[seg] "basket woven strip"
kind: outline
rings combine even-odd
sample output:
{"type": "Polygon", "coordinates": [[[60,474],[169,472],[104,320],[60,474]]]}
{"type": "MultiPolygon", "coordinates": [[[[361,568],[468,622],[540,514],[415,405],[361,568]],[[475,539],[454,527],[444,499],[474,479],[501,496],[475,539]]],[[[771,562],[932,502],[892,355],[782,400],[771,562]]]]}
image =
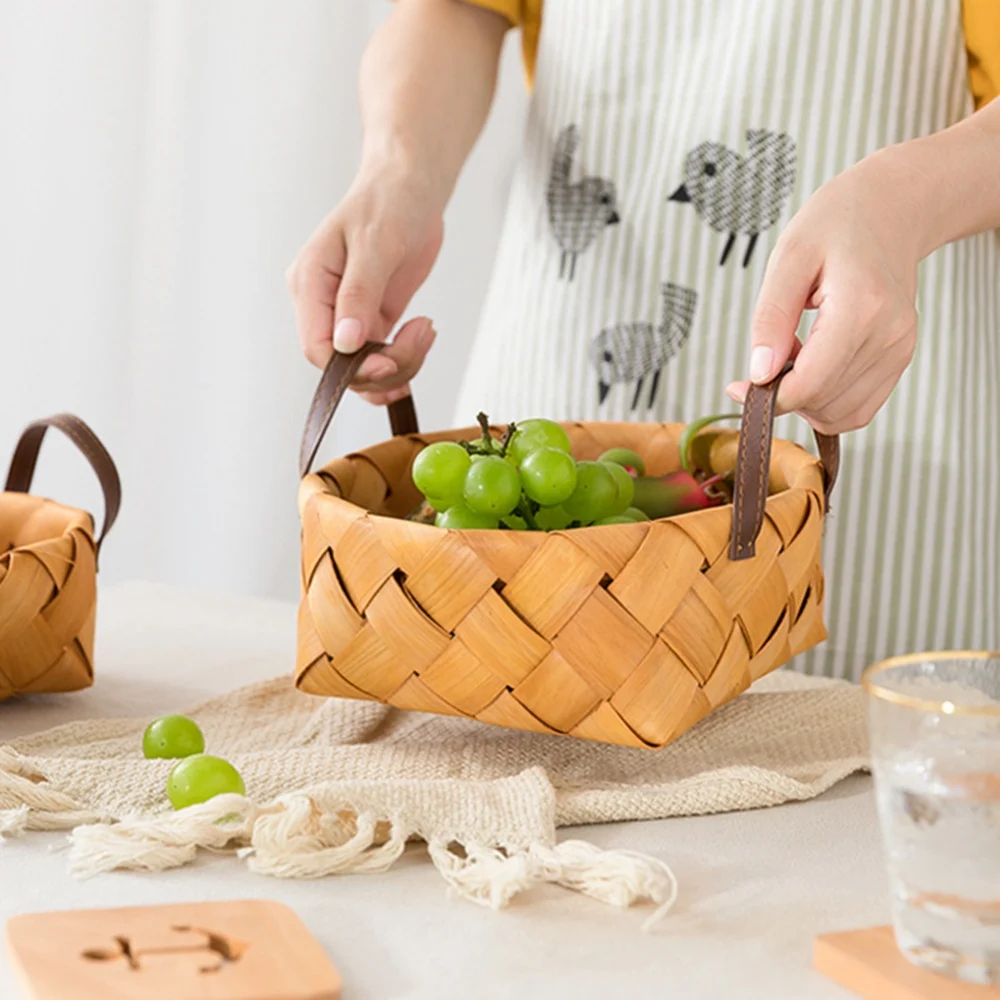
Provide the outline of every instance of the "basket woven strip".
{"type": "Polygon", "coordinates": [[[77,690],[91,684],[93,676],[91,657],[93,646],[96,592],[94,531],[92,519],[86,513],[26,494],[7,492],[0,494],[0,699],[19,693],[77,690]]]}
{"type": "MultiPolygon", "coordinates": [[[[297,684],[308,693],[379,700],[405,709],[463,716],[498,725],[640,747],[662,747],[763,675],[824,638],[820,554],[825,480],[820,463],[797,445],[775,440],[764,520],[753,559],[733,563],[728,554],[733,508],[714,508],[666,520],[559,532],[447,531],[402,519],[420,499],[409,478],[413,457],[430,441],[476,437],[476,429],[400,437],[333,462],[303,480],[299,499],[304,533],[297,684]]],[[[632,447],[643,455],[652,476],[678,468],[681,425],[566,424],[577,458],[595,458],[610,446],[632,447]]],[[[695,439],[694,456],[702,468],[728,473],[736,466],[737,434],[710,430],[695,439]]]]}

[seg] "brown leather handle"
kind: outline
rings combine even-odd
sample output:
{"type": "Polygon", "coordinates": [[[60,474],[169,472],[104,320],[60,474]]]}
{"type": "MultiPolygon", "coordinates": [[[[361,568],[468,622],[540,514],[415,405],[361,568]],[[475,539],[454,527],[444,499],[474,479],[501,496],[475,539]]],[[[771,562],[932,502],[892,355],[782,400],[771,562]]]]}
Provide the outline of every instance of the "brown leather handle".
{"type": "MultiPolygon", "coordinates": [[[[324,435],[351,381],[365,358],[370,354],[381,350],[383,345],[370,342],[353,355],[335,352],[322,375],[309,411],[301,443],[299,464],[301,476],[305,476],[310,469],[324,435]]],[[[408,395],[402,399],[390,404],[388,408],[391,431],[394,436],[399,436],[418,433],[418,423],[412,397],[408,395]]]]}
{"type": "MultiPolygon", "coordinates": [[[[755,555],[755,543],[762,527],[767,496],[777,390],[782,378],[792,369],[790,364],[775,380],[764,386],[751,385],[745,402],[739,440],[734,495],[734,512],[729,557],[735,561],[751,558],[755,555]]],[[[308,414],[300,451],[300,475],[305,476],[309,471],[323,437],[341,400],[357,370],[368,355],[381,349],[381,344],[368,344],[355,354],[347,355],[335,353],[322,375],[308,414]]],[[[839,471],[839,439],[817,433],[815,437],[825,472],[825,494],[827,506],[839,471]]],[[[418,434],[418,423],[411,395],[388,406],[392,435],[418,434]]]]}
{"type": "Polygon", "coordinates": [[[72,414],[64,413],[33,421],[23,432],[12,457],[5,488],[8,492],[30,492],[41,444],[49,427],[55,427],[64,433],[77,447],[91,465],[99,481],[105,499],[105,515],[101,531],[96,540],[96,550],[99,555],[102,542],[117,518],[121,502],[121,483],[115,463],[102,443],[90,427],[80,418],[72,414]]]}
{"type": "MultiPolygon", "coordinates": [[[[746,397],[741,425],[735,478],[733,518],[729,557],[735,561],[752,558],[755,553],[755,543],[762,528],[767,497],[776,400],[779,384],[792,367],[790,363],[773,381],[763,386],[751,385],[746,397]]],[[[813,431],[825,473],[825,502],[827,511],[839,470],[840,454],[838,437],[825,435],[813,431]]]]}

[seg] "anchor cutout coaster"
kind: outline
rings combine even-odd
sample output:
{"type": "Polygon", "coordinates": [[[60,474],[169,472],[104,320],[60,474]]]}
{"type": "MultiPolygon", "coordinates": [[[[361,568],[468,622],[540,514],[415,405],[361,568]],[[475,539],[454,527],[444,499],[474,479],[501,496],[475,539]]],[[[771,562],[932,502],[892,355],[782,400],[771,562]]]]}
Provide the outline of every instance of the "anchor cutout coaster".
{"type": "Polygon", "coordinates": [[[184,1000],[210,997],[214,1000],[341,1000],[340,976],[316,941],[291,909],[270,901],[243,900],[223,903],[199,903],[117,909],[28,914],[12,918],[7,925],[8,947],[27,1000],[184,1000]]]}

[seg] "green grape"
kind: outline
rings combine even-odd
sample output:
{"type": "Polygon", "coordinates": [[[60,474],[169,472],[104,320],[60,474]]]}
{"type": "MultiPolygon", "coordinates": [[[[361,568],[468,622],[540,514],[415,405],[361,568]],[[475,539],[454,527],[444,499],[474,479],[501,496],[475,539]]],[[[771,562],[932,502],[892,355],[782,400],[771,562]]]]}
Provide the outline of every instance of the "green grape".
{"type": "Polygon", "coordinates": [[[204,736],[197,724],[191,719],[181,715],[169,715],[157,719],[148,725],[143,735],[142,744],[144,756],[149,759],[158,758],[174,759],[183,758],[204,752],[205,746],[204,736]]]}
{"type": "MultiPolygon", "coordinates": [[[[474,464],[481,461],[486,458],[490,457],[492,456],[480,453],[471,455],[471,462],[474,464]]],[[[517,467],[517,464],[511,455],[501,456],[497,455],[496,457],[502,457],[504,461],[511,465],[516,471],[517,467]]]]}
{"type": "Polygon", "coordinates": [[[426,447],[417,456],[413,464],[412,474],[413,482],[425,497],[432,496],[446,503],[461,502],[464,482],[471,464],[471,457],[459,444],[452,442],[437,442],[426,447]]]}
{"type": "Polygon", "coordinates": [[[623,467],[633,475],[645,476],[645,464],[641,456],[631,449],[620,447],[610,449],[600,456],[598,461],[614,463],[623,467]]]}
{"type": "Polygon", "coordinates": [[[562,506],[541,507],[534,516],[535,522],[540,529],[548,531],[565,529],[573,520],[562,506]]]}
{"type": "Polygon", "coordinates": [[[636,507],[632,506],[627,508],[623,513],[623,516],[628,517],[635,522],[649,521],[650,519],[648,515],[643,511],[636,507]]]}
{"type": "Polygon", "coordinates": [[[570,454],[558,449],[546,446],[531,452],[522,462],[520,468],[522,487],[526,496],[542,506],[554,506],[562,503],[571,495],[576,485],[577,475],[576,462],[570,454]]]}
{"type": "Polygon", "coordinates": [[[176,811],[195,804],[205,802],[221,794],[245,794],[244,782],[236,769],[228,762],[218,757],[201,753],[186,758],[178,763],[170,773],[167,784],[167,796],[176,811]]]}
{"type": "Polygon", "coordinates": [[[616,482],[608,466],[594,461],[583,461],[578,463],[577,484],[572,495],[562,505],[573,520],[586,524],[610,514],[616,503],[618,492],[616,482]]]}
{"type": "Polygon", "coordinates": [[[519,466],[531,452],[543,447],[551,447],[568,453],[571,452],[571,444],[567,433],[560,425],[552,421],[543,419],[531,419],[518,423],[508,445],[507,452],[519,466]]]}
{"type": "Polygon", "coordinates": [[[501,523],[511,530],[516,530],[520,531],[527,530],[527,523],[522,517],[515,515],[509,515],[501,518],[501,523]]]}
{"type": "Polygon", "coordinates": [[[512,513],[520,501],[521,493],[521,484],[517,471],[505,460],[496,456],[486,456],[469,468],[465,478],[464,491],[465,504],[472,510],[498,518],[512,513]]]}
{"type": "Polygon", "coordinates": [[[424,498],[427,502],[436,512],[441,513],[455,505],[456,501],[452,499],[442,499],[440,498],[428,496],[424,498]]]}
{"type": "Polygon", "coordinates": [[[617,490],[617,498],[611,511],[612,514],[621,514],[631,505],[634,497],[635,488],[633,479],[622,465],[611,462],[601,462],[609,470],[615,479],[617,490]]]}
{"type": "Polygon", "coordinates": [[[438,514],[435,520],[435,525],[441,528],[460,529],[493,529],[498,527],[498,519],[493,516],[473,511],[463,504],[459,504],[451,507],[447,510],[438,514]]]}
{"type": "Polygon", "coordinates": [[[632,524],[637,523],[633,519],[622,514],[614,514],[598,519],[593,522],[593,526],[601,526],[623,524],[632,524]]]}

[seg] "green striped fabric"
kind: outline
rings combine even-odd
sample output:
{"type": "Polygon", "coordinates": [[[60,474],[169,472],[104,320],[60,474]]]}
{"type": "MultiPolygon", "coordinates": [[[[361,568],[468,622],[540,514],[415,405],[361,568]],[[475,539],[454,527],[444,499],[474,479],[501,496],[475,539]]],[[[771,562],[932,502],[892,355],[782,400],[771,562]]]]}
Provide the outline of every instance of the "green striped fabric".
{"type": "MultiPolygon", "coordinates": [[[[723,387],[747,371],[750,318],[769,252],[781,227],[821,183],[880,147],[945,128],[971,111],[958,0],[546,0],[535,89],[495,270],[455,417],[463,426],[481,408],[499,422],[540,414],[560,419],[681,420],[731,407],[723,387]],[[732,152],[705,154],[726,176],[763,178],[763,189],[723,188],[719,209],[735,218],[740,205],[777,190],[767,161],[751,159],[748,129],[786,136],[794,143],[795,182],[775,224],[762,229],[748,267],[742,265],[750,236],[739,232],[724,266],[719,263],[729,234],[713,229],[695,201],[668,200],[685,180],[687,155],[704,143],[722,144],[732,152]],[[697,304],[684,346],[667,361],[661,356],[665,281],[697,293],[697,304]],[[602,405],[591,345],[603,329],[618,374],[647,370],[636,409],[636,380],[613,383],[602,405]],[[560,138],[571,125],[578,134],[568,184],[551,195],[550,180],[560,138]],[[567,246],[577,247],[573,278],[560,274],[567,246]],[[655,367],[661,371],[653,405],[648,406],[655,367]]],[[[867,664],[890,654],[931,648],[1000,648],[1000,509],[997,432],[1000,422],[1000,267],[997,234],[988,234],[943,248],[922,264],[919,295],[920,339],[914,363],[873,425],[844,439],[843,474],[825,541],[827,642],[794,664],[811,672],[856,679],[867,664]]],[[[777,432],[806,444],[809,430],[795,417],[784,417],[777,432]]]]}

